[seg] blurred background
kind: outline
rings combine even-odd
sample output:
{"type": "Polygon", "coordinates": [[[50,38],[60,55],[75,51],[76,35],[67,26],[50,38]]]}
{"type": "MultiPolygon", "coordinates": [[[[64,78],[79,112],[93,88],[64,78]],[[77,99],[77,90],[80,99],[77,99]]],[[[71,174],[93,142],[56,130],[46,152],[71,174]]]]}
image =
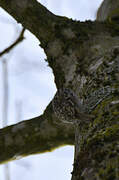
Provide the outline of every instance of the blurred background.
{"type": "MultiPolygon", "coordinates": [[[[56,91],[56,87],[54,83],[54,77],[52,71],[47,64],[44,59],[46,59],[43,49],[41,49],[39,45],[40,43],[33,34],[26,30],[25,33],[25,40],[17,46],[9,53],[4,55],[0,60],[0,102],[0,128],[4,127],[4,126],[13,124],[23,120],[29,119],[38,116],[43,113],[46,107],[52,99],[56,91]]],[[[66,146],[58,149],[52,152],[43,154],[30,156],[10,163],[5,165],[0,165],[0,180],[18,180],[22,178],[22,180],[27,180],[25,179],[34,180],[45,180],[49,179],[54,180],[70,180],[74,155],[74,146],[66,146]]],[[[102,0],[60,0],[38,0],[52,12],[57,15],[66,16],[75,20],[85,21],[89,19],[94,20],[96,16],[96,12],[102,1],[102,0]]],[[[14,42],[21,32],[22,26],[15,21],[12,17],[1,8],[0,9],[0,52],[14,42]]]]}

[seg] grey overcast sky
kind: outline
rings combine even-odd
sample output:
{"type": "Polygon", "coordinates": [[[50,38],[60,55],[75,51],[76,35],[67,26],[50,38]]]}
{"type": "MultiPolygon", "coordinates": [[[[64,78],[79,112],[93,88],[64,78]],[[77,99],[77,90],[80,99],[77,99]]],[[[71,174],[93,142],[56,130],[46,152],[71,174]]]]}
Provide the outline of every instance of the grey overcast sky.
{"type": "MultiPolygon", "coordinates": [[[[40,115],[51,100],[56,92],[56,88],[54,83],[54,79],[52,71],[44,60],[46,57],[43,50],[39,46],[39,41],[30,32],[26,31],[25,36],[26,40],[18,46],[9,54],[4,57],[8,59],[9,81],[9,112],[8,117],[10,117],[7,124],[12,124],[16,122],[21,120],[26,119],[40,115]]],[[[24,158],[20,160],[9,163],[10,167],[10,180],[20,180],[22,177],[22,180],[27,180],[25,179],[34,180],[70,180],[73,160],[74,150],[73,146],[65,146],[54,151],[54,152],[31,156],[24,158]]],[[[102,1],[100,0],[40,0],[40,2],[46,6],[51,11],[55,14],[69,17],[78,20],[84,21],[87,19],[95,19],[96,12],[99,6],[102,1]]],[[[2,9],[0,9],[0,41],[1,45],[0,47],[0,51],[9,45],[18,35],[21,29],[21,26],[17,24],[17,22],[2,9]]],[[[1,81],[0,90],[0,97],[2,100],[2,63],[0,63],[0,83],[1,81]]],[[[4,167],[0,165],[0,179],[4,180],[4,167]]],[[[0,111],[2,111],[2,102],[0,102],[0,111]]],[[[0,120],[2,117],[0,112],[0,114],[0,120]]]]}

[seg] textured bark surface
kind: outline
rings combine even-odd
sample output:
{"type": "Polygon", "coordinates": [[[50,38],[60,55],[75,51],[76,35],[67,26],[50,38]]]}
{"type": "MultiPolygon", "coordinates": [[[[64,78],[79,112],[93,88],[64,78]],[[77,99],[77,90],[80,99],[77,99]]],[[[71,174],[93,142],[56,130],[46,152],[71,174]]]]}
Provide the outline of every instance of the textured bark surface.
{"type": "Polygon", "coordinates": [[[100,21],[104,21],[111,17],[118,17],[119,11],[119,1],[117,0],[104,0],[102,3],[102,4],[98,10],[97,15],[97,20],[100,21]]]}
{"type": "Polygon", "coordinates": [[[94,45],[88,48],[90,53],[88,53],[93,55],[90,58],[87,53],[86,59],[91,58],[91,63],[87,70],[87,76],[85,76],[86,82],[84,85],[82,96],[87,98],[86,103],[89,102],[89,110],[95,117],[94,121],[88,125],[84,123],[77,128],[76,135],[76,148],[74,165],[74,169],[73,173],[72,180],[78,180],[82,179],[89,180],[100,180],[119,179],[119,45],[118,40],[117,42],[118,37],[109,37],[103,36],[98,39],[96,38],[94,45]],[[96,47],[96,53],[92,54],[91,49],[96,47]]]}
{"type": "Polygon", "coordinates": [[[119,179],[119,97],[119,34],[118,30],[107,23],[95,22],[87,21],[82,23],[78,21],[74,21],[65,17],[56,16],[50,12],[35,0],[8,0],[0,0],[0,5],[12,15],[18,22],[22,23],[24,27],[30,30],[41,41],[41,46],[45,51],[49,65],[52,69],[55,76],[55,82],[58,89],[63,87],[72,89],[76,94],[83,105],[86,114],[90,114],[94,117],[92,121],[79,123],[74,127],[73,125],[59,121],[53,111],[51,103],[42,116],[26,121],[20,123],[0,130],[0,161],[1,163],[8,160],[34,153],[43,152],[50,150],[64,144],[74,144],[74,133],[75,135],[75,152],[74,169],[72,173],[72,180],[115,180],[119,179]]]}

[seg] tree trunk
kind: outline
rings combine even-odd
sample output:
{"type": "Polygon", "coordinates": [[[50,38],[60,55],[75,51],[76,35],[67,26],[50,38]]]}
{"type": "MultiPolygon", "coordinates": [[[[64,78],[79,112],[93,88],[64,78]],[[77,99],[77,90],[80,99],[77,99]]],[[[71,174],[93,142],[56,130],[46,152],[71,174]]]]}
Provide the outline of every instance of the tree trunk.
{"type": "MultiPolygon", "coordinates": [[[[82,23],[78,21],[74,21],[70,19],[53,15],[39,3],[34,0],[10,0],[9,4],[7,0],[0,0],[0,5],[27,28],[38,37],[47,56],[47,60],[55,76],[55,82],[58,89],[63,87],[72,89],[78,97],[84,108],[84,113],[93,116],[92,120],[87,121],[83,121],[83,115],[79,123],[75,124],[75,150],[74,169],[72,173],[72,180],[115,180],[119,179],[119,111],[119,42],[119,38],[117,28],[113,27],[107,23],[95,22],[87,21],[82,23]]],[[[62,123],[56,116],[53,110],[52,102],[47,108],[42,117],[37,118],[33,121],[25,122],[1,130],[0,145],[1,162],[11,159],[18,155],[27,155],[31,153],[42,152],[61,145],[70,143],[74,145],[74,125],[62,123]],[[13,145],[13,137],[16,138],[19,133],[19,146],[17,140],[16,149],[11,154],[3,151],[2,147],[8,147],[12,149],[13,145]],[[43,147],[44,140],[39,143],[38,137],[43,139],[43,135],[46,138],[47,146],[43,147]],[[19,132],[23,134],[21,140],[19,132]],[[30,144],[30,140],[32,140],[32,144],[30,144]],[[30,127],[32,131],[27,128],[30,127]],[[43,126],[45,131],[43,133],[43,126]],[[7,140],[11,137],[10,141],[7,140]]]]}
{"type": "MultiPolygon", "coordinates": [[[[107,180],[112,179],[114,180],[119,179],[119,44],[117,40],[119,37],[103,36],[102,35],[94,38],[94,42],[92,38],[92,41],[90,47],[87,47],[87,54],[82,61],[87,61],[87,58],[91,60],[90,64],[87,70],[87,74],[84,79],[85,79],[85,83],[83,87],[81,92],[87,107],[87,111],[92,113],[95,117],[93,121],[88,124],[84,123],[77,125],[76,136],[76,145],[74,167],[72,180],[107,180]]],[[[83,65],[87,66],[86,62],[85,64],[83,65]]]]}

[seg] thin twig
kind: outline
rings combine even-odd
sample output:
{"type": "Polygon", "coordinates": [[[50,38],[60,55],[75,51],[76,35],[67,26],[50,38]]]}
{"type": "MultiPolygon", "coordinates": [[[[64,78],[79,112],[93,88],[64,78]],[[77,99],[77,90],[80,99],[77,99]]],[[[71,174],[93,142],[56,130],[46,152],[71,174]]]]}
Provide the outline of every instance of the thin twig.
{"type": "Polygon", "coordinates": [[[25,28],[23,28],[19,36],[14,43],[5,49],[0,53],[0,57],[7,53],[12,49],[25,38],[24,37],[23,35],[24,35],[25,28]]]}

